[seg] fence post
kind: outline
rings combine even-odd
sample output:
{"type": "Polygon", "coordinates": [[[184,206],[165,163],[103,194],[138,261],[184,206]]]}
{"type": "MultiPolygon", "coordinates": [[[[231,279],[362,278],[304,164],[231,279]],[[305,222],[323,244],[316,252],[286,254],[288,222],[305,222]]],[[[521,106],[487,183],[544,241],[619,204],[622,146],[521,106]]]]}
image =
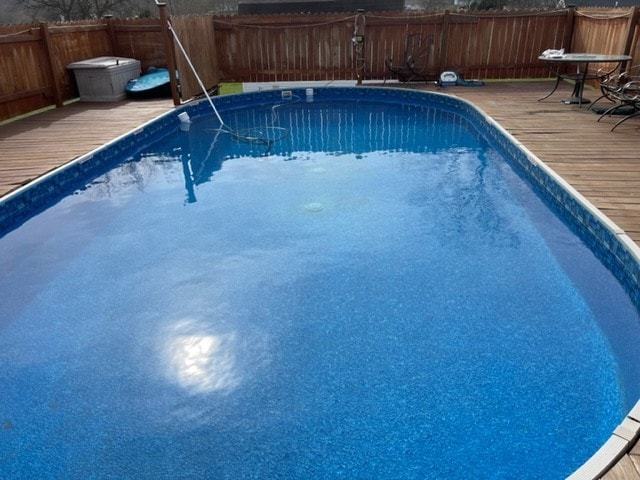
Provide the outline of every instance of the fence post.
{"type": "MultiPolygon", "coordinates": [[[[636,26],[638,22],[639,10],[637,6],[633,6],[631,11],[630,17],[627,26],[627,31],[625,41],[623,54],[630,55],[635,35],[636,26]]],[[[625,64],[620,67],[625,69],[625,64]]]]}
{"type": "Polygon", "coordinates": [[[177,85],[176,70],[175,51],[166,13],[166,3],[157,3],[159,10],[161,32],[163,39],[166,59],[169,72],[170,84],[174,106],[180,105],[181,101],[177,85]]]}
{"type": "Polygon", "coordinates": [[[63,101],[60,87],[55,71],[52,55],[51,37],[48,28],[48,24],[45,22],[39,22],[40,30],[46,61],[47,72],[51,81],[55,106],[59,108],[63,106],[63,101]]]}
{"type": "Polygon", "coordinates": [[[365,29],[366,19],[363,9],[358,9],[354,21],[354,32],[352,40],[355,51],[355,65],[357,85],[361,85],[362,83],[365,71],[365,29]]]}
{"type": "Polygon", "coordinates": [[[444,70],[447,57],[447,47],[448,49],[447,41],[450,19],[450,10],[445,10],[442,18],[442,22],[440,40],[440,53],[438,61],[438,73],[440,73],[444,70]]]}
{"type": "Polygon", "coordinates": [[[113,15],[106,15],[103,17],[106,21],[107,27],[107,31],[109,38],[112,52],[114,56],[119,56],[119,52],[117,40],[115,32],[115,28],[114,24],[113,15]]]}
{"type": "Polygon", "coordinates": [[[571,50],[574,29],[575,9],[575,5],[569,5],[567,8],[567,18],[564,36],[563,40],[563,44],[560,48],[564,48],[565,52],[569,53],[571,50]]]}

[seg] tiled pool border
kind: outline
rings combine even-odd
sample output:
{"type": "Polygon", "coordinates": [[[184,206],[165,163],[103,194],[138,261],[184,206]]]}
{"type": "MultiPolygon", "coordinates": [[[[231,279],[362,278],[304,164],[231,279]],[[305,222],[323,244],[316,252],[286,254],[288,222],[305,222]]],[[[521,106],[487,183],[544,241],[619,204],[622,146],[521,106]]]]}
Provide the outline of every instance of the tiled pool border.
{"type": "MultiPolygon", "coordinates": [[[[622,284],[636,308],[640,308],[640,249],[628,235],[489,116],[466,100],[439,93],[384,87],[330,87],[326,88],[275,90],[215,97],[214,102],[220,112],[257,105],[282,102],[290,94],[297,98],[340,100],[372,100],[386,102],[409,102],[414,104],[435,106],[463,113],[491,143],[505,153],[515,170],[530,182],[544,200],[551,204],[555,212],[567,221],[622,284]]],[[[105,172],[108,168],[133,155],[146,144],[178,128],[181,122],[177,115],[185,111],[191,116],[211,115],[211,107],[207,98],[172,110],[128,133],[62,166],[11,192],[0,199],[0,236],[17,227],[34,215],[85,185],[87,181],[105,172]]],[[[599,451],[569,478],[574,479],[597,478],[630,448],[640,435],[640,401],[599,451]],[[633,436],[628,433],[630,421],[634,428],[633,436]]]]}

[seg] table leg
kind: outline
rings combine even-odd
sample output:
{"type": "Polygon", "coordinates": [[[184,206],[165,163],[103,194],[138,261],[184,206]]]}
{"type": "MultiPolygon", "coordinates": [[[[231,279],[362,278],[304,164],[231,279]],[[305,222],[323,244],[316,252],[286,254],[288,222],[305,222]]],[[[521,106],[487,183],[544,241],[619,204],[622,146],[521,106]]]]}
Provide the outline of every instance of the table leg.
{"type": "MultiPolygon", "coordinates": [[[[574,89],[572,93],[571,97],[561,100],[566,104],[578,104],[581,108],[582,104],[587,104],[591,101],[583,97],[584,87],[588,71],[589,64],[586,62],[583,72],[582,76],[575,79],[574,89]]],[[[579,66],[578,68],[578,74],[579,72],[579,66]]]]}
{"type": "Polygon", "coordinates": [[[586,104],[590,103],[590,100],[583,97],[584,84],[584,80],[576,80],[573,91],[570,97],[563,99],[562,102],[566,104],[577,104],[581,106],[582,104],[586,104]]]}

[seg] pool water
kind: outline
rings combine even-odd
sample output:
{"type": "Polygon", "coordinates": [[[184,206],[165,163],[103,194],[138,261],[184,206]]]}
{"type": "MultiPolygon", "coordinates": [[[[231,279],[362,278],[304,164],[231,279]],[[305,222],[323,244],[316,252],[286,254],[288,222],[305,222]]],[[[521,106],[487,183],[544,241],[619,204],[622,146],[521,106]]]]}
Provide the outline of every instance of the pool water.
{"type": "Polygon", "coordinates": [[[0,470],[2,478],[67,478],[358,479],[563,478],[589,457],[609,435],[638,396],[638,371],[628,360],[638,357],[638,313],[614,277],[514,171],[504,157],[464,115],[439,107],[370,101],[325,102],[296,99],[275,105],[259,105],[222,112],[228,126],[276,136],[275,142],[241,141],[220,131],[214,115],[196,117],[188,130],[177,129],[0,238],[0,426],[0,470]]]}

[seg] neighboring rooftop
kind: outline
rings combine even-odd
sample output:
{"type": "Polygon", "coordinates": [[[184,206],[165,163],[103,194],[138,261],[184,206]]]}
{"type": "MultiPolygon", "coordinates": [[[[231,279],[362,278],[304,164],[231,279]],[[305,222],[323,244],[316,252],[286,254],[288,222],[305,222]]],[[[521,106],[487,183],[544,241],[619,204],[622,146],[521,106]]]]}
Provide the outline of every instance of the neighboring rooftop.
{"type": "Polygon", "coordinates": [[[375,11],[400,11],[404,10],[404,0],[296,0],[292,1],[272,0],[256,0],[252,1],[241,1],[238,5],[238,14],[264,14],[287,13],[315,13],[338,12],[355,12],[360,9],[370,12],[375,11]]]}

